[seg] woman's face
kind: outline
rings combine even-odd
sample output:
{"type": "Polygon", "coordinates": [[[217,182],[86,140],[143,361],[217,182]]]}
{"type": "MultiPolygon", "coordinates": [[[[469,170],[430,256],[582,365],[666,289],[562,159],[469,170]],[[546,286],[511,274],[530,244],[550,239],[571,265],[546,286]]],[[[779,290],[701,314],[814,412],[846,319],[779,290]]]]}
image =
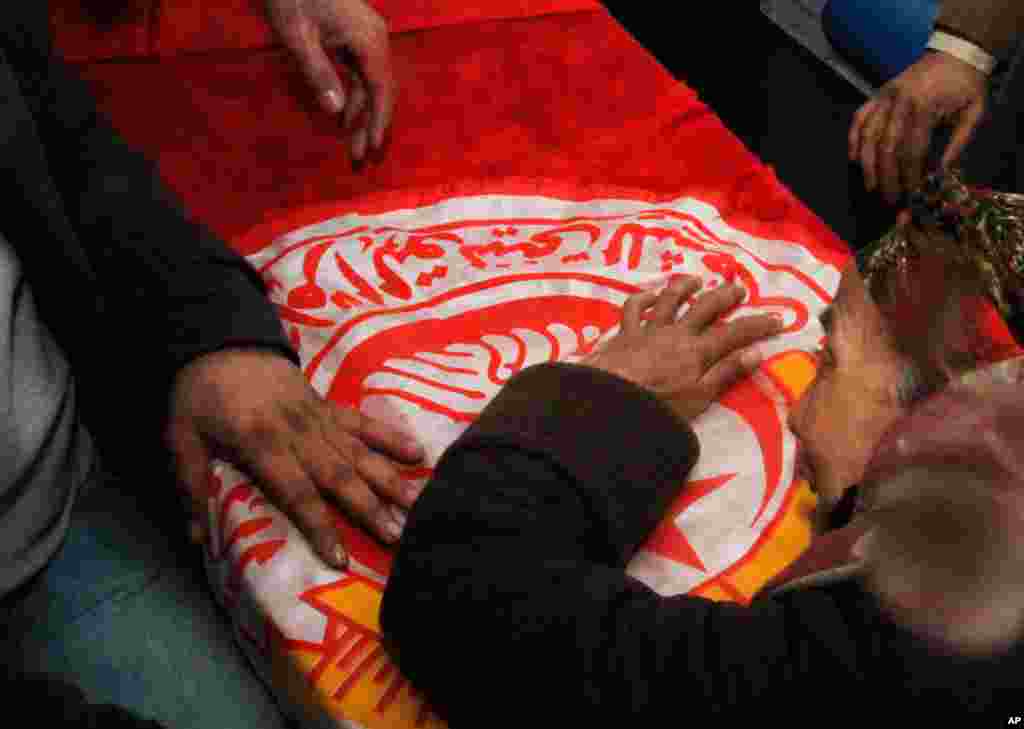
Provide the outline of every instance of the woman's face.
{"type": "Polygon", "coordinates": [[[904,369],[903,362],[888,342],[880,312],[868,296],[859,272],[852,265],[844,273],[834,302],[821,317],[827,339],[819,354],[816,378],[791,412],[788,425],[798,440],[798,471],[807,478],[819,499],[815,521],[819,531],[824,530],[827,518],[846,490],[861,479],[875,447],[884,432],[902,412],[896,393],[904,369]]]}

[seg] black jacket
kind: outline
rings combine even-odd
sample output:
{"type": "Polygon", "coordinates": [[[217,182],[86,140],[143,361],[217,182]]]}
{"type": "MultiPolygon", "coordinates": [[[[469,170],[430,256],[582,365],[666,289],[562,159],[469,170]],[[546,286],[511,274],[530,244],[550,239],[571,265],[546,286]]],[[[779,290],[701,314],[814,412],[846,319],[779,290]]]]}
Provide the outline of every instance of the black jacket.
{"type": "Polygon", "coordinates": [[[644,390],[597,370],[564,363],[531,367],[515,377],[441,459],[427,488],[412,509],[384,596],[380,624],[399,667],[455,727],[683,727],[768,725],[849,726],[851,718],[890,726],[893,711],[919,725],[982,727],[1024,713],[1024,650],[997,659],[971,660],[946,656],[888,620],[872,596],[853,579],[824,586],[787,591],[746,607],[687,596],[663,598],[625,574],[624,565],[660,518],[699,454],[693,431],[644,390]],[[706,723],[707,716],[731,717],[723,723],[706,723]]]}
{"type": "MultiPolygon", "coordinates": [[[[5,4],[0,31],[0,230],[16,249],[43,318],[70,359],[88,424],[115,462],[124,462],[119,454],[159,454],[159,433],[173,377],[180,367],[199,355],[233,345],[269,346],[297,362],[259,277],[241,258],[205,229],[189,220],[157,177],[153,166],[124,143],[97,110],[87,86],[51,55],[46,2],[31,1],[5,4]]],[[[159,91],[139,102],[159,107],[159,91]]],[[[154,462],[143,460],[139,471],[152,470],[154,462]]]]}

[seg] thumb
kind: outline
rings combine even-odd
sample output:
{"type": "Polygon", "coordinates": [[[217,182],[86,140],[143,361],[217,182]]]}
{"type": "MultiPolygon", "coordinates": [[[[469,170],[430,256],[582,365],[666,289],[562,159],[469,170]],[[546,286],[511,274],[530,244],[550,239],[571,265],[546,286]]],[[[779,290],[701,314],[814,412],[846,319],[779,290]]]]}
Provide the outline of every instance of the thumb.
{"type": "Polygon", "coordinates": [[[703,377],[704,384],[709,388],[712,394],[712,400],[716,400],[733,385],[756,370],[762,361],[762,356],[756,348],[747,348],[731,354],[713,366],[703,377]]]}

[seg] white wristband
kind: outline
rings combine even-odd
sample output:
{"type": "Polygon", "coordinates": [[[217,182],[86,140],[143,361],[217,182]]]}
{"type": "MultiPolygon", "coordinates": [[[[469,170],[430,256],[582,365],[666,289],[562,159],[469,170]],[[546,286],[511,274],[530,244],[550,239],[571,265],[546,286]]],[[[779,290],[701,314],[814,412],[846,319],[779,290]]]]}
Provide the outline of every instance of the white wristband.
{"type": "Polygon", "coordinates": [[[975,44],[953,35],[942,31],[935,31],[930,38],[926,48],[943,52],[948,54],[972,66],[985,75],[990,75],[998,62],[993,56],[975,44]]]}

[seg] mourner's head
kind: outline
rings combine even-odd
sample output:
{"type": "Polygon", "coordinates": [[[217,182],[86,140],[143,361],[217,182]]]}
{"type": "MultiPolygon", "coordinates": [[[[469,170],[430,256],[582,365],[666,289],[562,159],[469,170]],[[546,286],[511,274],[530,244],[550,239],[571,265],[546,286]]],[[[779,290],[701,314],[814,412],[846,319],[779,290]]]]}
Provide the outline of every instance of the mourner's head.
{"type": "Polygon", "coordinates": [[[790,427],[799,440],[798,468],[807,477],[818,497],[817,528],[822,531],[855,504],[854,486],[861,482],[872,455],[886,431],[918,404],[964,374],[989,363],[1004,360],[1018,351],[1005,321],[1021,309],[1018,298],[1024,287],[1024,197],[968,189],[955,173],[932,176],[913,199],[911,219],[868,248],[844,272],[835,299],[821,317],[827,337],[818,354],[817,377],[791,412],[790,427]]]}

